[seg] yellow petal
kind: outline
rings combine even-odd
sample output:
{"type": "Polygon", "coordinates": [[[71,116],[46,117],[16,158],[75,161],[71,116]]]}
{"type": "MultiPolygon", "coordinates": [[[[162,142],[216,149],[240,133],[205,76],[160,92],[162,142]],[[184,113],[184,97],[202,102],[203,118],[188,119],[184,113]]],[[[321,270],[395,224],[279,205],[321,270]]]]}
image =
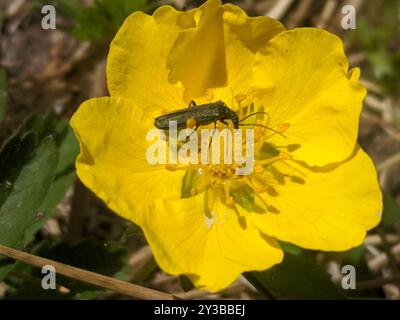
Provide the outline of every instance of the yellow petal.
{"type": "Polygon", "coordinates": [[[289,123],[291,127],[285,132],[286,140],[279,136],[274,136],[274,141],[278,144],[298,144],[302,146],[292,153],[296,159],[304,161],[310,165],[322,166],[334,162],[342,161],[350,155],[355,147],[358,131],[360,113],[363,99],[366,93],[365,87],[358,83],[359,69],[348,73],[348,63],[343,50],[342,41],[334,35],[319,29],[305,28],[288,31],[281,33],[269,42],[263,51],[258,53],[255,71],[255,76],[260,85],[264,82],[274,84],[273,89],[265,95],[263,101],[266,111],[270,113],[271,119],[270,126],[276,127],[283,123],[289,123]]]}
{"type": "Polygon", "coordinates": [[[185,27],[190,27],[193,22],[192,13],[177,11],[169,6],[162,6],[156,10],[152,17],[141,12],[136,12],[128,17],[118,32],[111,45],[107,63],[107,74],[108,86],[111,96],[120,97],[130,97],[136,99],[139,108],[145,105],[149,108],[155,108],[169,110],[178,109],[186,106],[182,99],[182,91],[179,87],[171,85],[168,81],[168,75],[166,64],[168,54],[180,30],[185,27]]]}
{"type": "MultiPolygon", "coordinates": [[[[256,52],[265,46],[268,41],[285,30],[282,24],[278,21],[265,16],[250,17],[238,6],[227,3],[223,5],[224,11],[223,15],[224,23],[224,36],[226,55],[226,64],[228,79],[228,87],[236,94],[247,94],[248,90],[257,88],[257,82],[254,81],[253,68],[256,58],[256,52]]],[[[228,92],[225,98],[221,96],[221,100],[229,102],[228,96],[232,93],[228,92]]]]}
{"type": "Polygon", "coordinates": [[[255,59],[255,52],[269,40],[285,29],[279,22],[267,17],[249,18],[245,12],[238,7],[230,4],[222,5],[219,0],[210,0],[199,8],[185,12],[177,11],[169,6],[159,7],[152,16],[137,12],[128,17],[112,42],[108,59],[107,68],[108,85],[111,96],[135,98],[138,104],[165,110],[173,110],[186,106],[190,100],[202,96],[208,88],[229,87],[223,95],[217,94],[212,99],[222,98],[228,102],[233,98],[232,91],[237,94],[247,90],[254,85],[252,69],[255,59]]]}
{"type": "Polygon", "coordinates": [[[179,199],[181,195],[181,189],[184,171],[169,171],[165,169],[165,165],[150,165],[146,158],[146,137],[148,129],[153,127],[151,113],[145,113],[142,109],[135,106],[133,100],[118,98],[97,98],[84,102],[71,119],[71,124],[80,142],[81,150],[76,162],[77,173],[82,182],[107,204],[111,209],[125,218],[140,224],[143,208],[156,198],[179,199]]]}
{"type": "Polygon", "coordinates": [[[205,93],[207,89],[225,87],[229,88],[226,95],[212,98],[216,99],[223,99],[228,103],[232,98],[232,91],[236,94],[246,90],[254,85],[252,69],[255,59],[255,52],[269,40],[285,28],[277,21],[267,17],[250,18],[243,10],[236,6],[228,4],[222,6],[220,0],[211,0],[193,11],[196,25],[194,28],[189,28],[181,31],[172,49],[168,59],[168,66],[170,70],[170,81],[174,83],[181,82],[186,91],[184,95],[186,100],[199,97],[205,93]]]}
{"type": "Polygon", "coordinates": [[[213,291],[218,291],[226,287],[236,279],[242,272],[250,270],[264,270],[281,261],[283,254],[276,241],[260,234],[249,219],[243,217],[239,219],[237,213],[232,209],[224,205],[218,200],[210,209],[210,218],[205,213],[205,203],[204,194],[200,194],[195,197],[176,201],[157,201],[144,220],[142,226],[147,239],[150,244],[158,264],[167,272],[171,274],[187,274],[197,287],[213,291]]]}
{"type": "Polygon", "coordinates": [[[186,29],[181,31],[171,50],[168,61],[168,66],[170,70],[169,78],[171,82],[176,83],[180,80],[185,88],[185,95],[186,99],[197,97],[205,93],[206,88],[221,87],[226,85],[227,80],[224,44],[223,22],[222,15],[223,9],[219,0],[212,0],[206,2],[203,6],[193,11],[197,23],[196,27],[186,29]]]}
{"type": "Polygon", "coordinates": [[[265,202],[277,209],[274,213],[270,212],[253,215],[257,225],[264,232],[281,240],[293,243],[308,249],[335,251],[347,250],[362,243],[367,231],[376,226],[381,221],[382,203],[382,197],[373,163],[361,148],[357,147],[352,156],[341,164],[331,165],[324,168],[313,169],[292,161],[279,162],[274,165],[276,172],[288,175],[280,182],[272,185],[276,192],[275,196],[265,193],[260,194],[265,202]]]}

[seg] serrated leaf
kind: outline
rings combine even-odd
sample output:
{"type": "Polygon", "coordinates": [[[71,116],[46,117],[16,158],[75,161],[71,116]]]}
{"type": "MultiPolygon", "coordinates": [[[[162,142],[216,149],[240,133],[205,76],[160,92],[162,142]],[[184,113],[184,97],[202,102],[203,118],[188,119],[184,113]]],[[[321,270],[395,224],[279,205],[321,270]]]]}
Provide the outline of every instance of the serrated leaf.
{"type": "Polygon", "coordinates": [[[245,277],[258,289],[271,298],[278,299],[345,299],[344,295],[338,287],[331,282],[329,274],[317,265],[311,257],[303,255],[294,255],[289,253],[285,253],[285,257],[282,263],[268,270],[261,272],[253,272],[245,273],[245,277]]]}
{"type": "MultiPolygon", "coordinates": [[[[32,239],[36,232],[46,223],[48,219],[52,217],[58,204],[62,201],[69,187],[73,184],[75,177],[75,170],[74,163],[79,151],[79,146],[73,133],[66,121],[55,120],[54,126],[52,129],[56,138],[58,150],[59,159],[55,173],[55,178],[48,191],[47,195],[38,209],[41,214],[41,218],[36,220],[27,231],[25,241],[28,242],[32,239]]],[[[47,134],[46,130],[44,130],[44,134],[47,134]]]]}
{"type": "MultiPolygon", "coordinates": [[[[79,146],[73,133],[67,121],[58,119],[55,114],[51,113],[44,116],[35,115],[28,119],[24,125],[5,147],[4,155],[0,161],[0,178],[2,173],[8,173],[7,184],[10,184],[14,175],[18,175],[18,171],[13,173],[14,169],[22,166],[25,160],[20,156],[14,154],[24,149],[28,155],[27,150],[33,148],[38,142],[49,136],[53,136],[58,150],[59,160],[54,174],[55,178],[43,202],[37,210],[41,214],[30,226],[26,233],[25,243],[29,242],[37,231],[41,228],[54,213],[56,207],[64,197],[65,194],[74,181],[75,175],[74,163],[79,150],[79,146]],[[9,163],[13,163],[15,165],[10,167],[9,163]],[[24,145],[22,146],[22,140],[24,145]]],[[[6,197],[6,193],[2,193],[0,184],[0,204],[2,197],[6,197]]]]}
{"type": "MultiPolygon", "coordinates": [[[[58,158],[56,146],[53,137],[48,137],[44,139],[35,147],[35,134],[29,134],[22,138],[16,137],[4,148],[0,154],[1,181],[0,200],[0,243],[4,245],[22,249],[28,228],[37,220],[37,211],[46,196],[48,190],[53,180],[58,158]]],[[[4,278],[5,274],[10,270],[10,265],[6,259],[0,257],[0,281],[4,278]]]]}

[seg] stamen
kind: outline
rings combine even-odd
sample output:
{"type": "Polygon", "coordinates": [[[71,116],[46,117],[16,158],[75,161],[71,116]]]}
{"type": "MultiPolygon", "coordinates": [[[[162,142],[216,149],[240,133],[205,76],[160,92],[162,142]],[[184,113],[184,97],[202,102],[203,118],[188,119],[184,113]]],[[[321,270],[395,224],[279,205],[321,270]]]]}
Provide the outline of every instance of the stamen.
{"type": "Polygon", "coordinates": [[[293,158],[294,157],[290,154],[286,152],[280,152],[279,158],[282,160],[292,160],[293,158]]]}
{"type": "Polygon", "coordinates": [[[242,117],[244,113],[243,111],[243,107],[242,103],[246,98],[247,97],[243,94],[237,94],[239,95],[235,95],[234,99],[235,99],[238,106],[238,109],[239,117],[242,117]]]}
{"type": "Polygon", "coordinates": [[[278,156],[269,158],[261,160],[256,160],[256,166],[268,165],[281,159],[280,155],[278,156]]]}
{"type": "Polygon", "coordinates": [[[258,174],[256,174],[251,176],[247,176],[245,181],[247,185],[253,189],[256,193],[262,193],[269,190],[270,186],[274,179],[273,175],[267,171],[264,171],[262,175],[258,174]]]}
{"type": "Polygon", "coordinates": [[[179,168],[177,164],[166,164],[166,169],[170,171],[175,171],[179,170],[179,168]]]}
{"type": "Polygon", "coordinates": [[[210,183],[210,179],[208,177],[204,177],[191,189],[191,193],[193,196],[198,194],[201,190],[207,189],[208,186],[209,188],[210,183]]]}
{"type": "MultiPolygon", "coordinates": [[[[282,173],[274,174],[274,165],[275,161],[281,161],[290,167],[291,151],[295,149],[282,143],[276,147],[274,142],[268,142],[273,144],[272,151],[267,151],[257,156],[257,152],[269,138],[277,135],[286,138],[284,134],[290,127],[290,123],[282,123],[268,126],[270,122],[269,113],[261,106],[258,110],[253,101],[253,92],[232,95],[231,107],[235,110],[242,121],[251,118],[256,123],[240,123],[245,127],[252,127],[254,131],[254,142],[253,149],[256,153],[256,159],[263,159],[253,161],[254,169],[251,175],[236,175],[236,168],[244,166],[244,164],[213,164],[167,164],[166,168],[171,171],[182,170],[195,170],[187,181],[185,188],[185,197],[198,195],[200,192],[204,197],[204,205],[205,223],[210,229],[217,219],[215,208],[215,202],[222,198],[226,205],[236,211],[236,193],[231,191],[244,184],[251,188],[257,202],[255,208],[262,208],[262,212],[275,213],[281,212],[269,203],[278,197],[280,179],[291,179],[291,183],[305,183],[301,175],[286,175],[282,173]],[[255,116],[259,114],[265,114],[264,118],[255,116]]],[[[214,90],[208,90],[201,100],[214,101],[214,90]]],[[[193,118],[186,120],[186,128],[196,128],[196,120],[193,118]]],[[[242,154],[248,147],[247,135],[242,135],[242,154]]],[[[217,122],[217,129],[226,128],[222,123],[217,122]]],[[[211,128],[214,124],[210,124],[200,128],[211,128]]],[[[201,142],[199,141],[199,155],[201,155],[201,142]]],[[[221,155],[224,150],[221,149],[221,155]]]]}
{"type": "Polygon", "coordinates": [[[214,217],[216,216],[212,210],[214,208],[216,197],[216,193],[214,192],[208,192],[208,190],[205,192],[204,201],[205,215],[210,219],[214,217]]]}
{"type": "Polygon", "coordinates": [[[234,204],[234,200],[232,196],[230,194],[230,184],[231,184],[229,180],[225,180],[224,183],[224,191],[226,203],[228,206],[232,206],[234,204]]]}

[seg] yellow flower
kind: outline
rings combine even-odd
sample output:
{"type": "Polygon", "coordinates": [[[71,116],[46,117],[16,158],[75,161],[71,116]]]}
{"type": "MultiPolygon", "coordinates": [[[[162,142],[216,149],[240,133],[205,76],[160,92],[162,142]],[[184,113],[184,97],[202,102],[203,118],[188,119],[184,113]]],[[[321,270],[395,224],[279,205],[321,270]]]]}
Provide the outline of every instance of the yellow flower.
{"type": "Polygon", "coordinates": [[[367,231],[379,223],[382,207],[381,195],[373,163],[357,144],[358,121],[366,90],[358,81],[360,72],[357,68],[349,71],[341,40],[328,32],[312,28],[303,28],[286,31],[279,22],[267,17],[250,18],[237,6],[210,0],[199,8],[184,13],[163,5],[151,16],[137,12],[126,20],[111,45],[107,67],[108,85],[111,97],[92,99],[82,104],[70,122],[80,142],[81,152],[76,163],[78,177],[114,211],[142,228],[160,267],[170,274],[187,274],[198,288],[216,291],[228,286],[244,271],[266,269],[280,262],[284,256],[277,240],[289,242],[310,249],[336,251],[346,250],[361,244],[367,231]],[[154,119],[163,114],[187,107],[192,99],[199,104],[221,100],[242,116],[261,110],[269,115],[249,117],[245,122],[261,124],[269,128],[255,126],[255,165],[252,175],[236,176],[233,165],[200,164],[196,165],[151,165],[146,161],[147,132],[154,127],[154,119]]]}

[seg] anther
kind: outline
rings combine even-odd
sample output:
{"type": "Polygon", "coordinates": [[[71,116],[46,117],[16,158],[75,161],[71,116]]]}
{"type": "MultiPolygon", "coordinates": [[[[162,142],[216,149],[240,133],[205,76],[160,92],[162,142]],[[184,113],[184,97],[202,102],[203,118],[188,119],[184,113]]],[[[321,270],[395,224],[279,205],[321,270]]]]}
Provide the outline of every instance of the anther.
{"type": "Polygon", "coordinates": [[[283,133],[290,128],[290,123],[283,123],[279,125],[277,129],[277,131],[281,132],[282,133],[283,133]]]}
{"type": "Polygon", "coordinates": [[[234,200],[232,196],[230,196],[226,198],[226,204],[229,206],[233,206],[234,204],[234,200]]]}
{"type": "Polygon", "coordinates": [[[175,171],[179,169],[177,165],[175,164],[166,164],[166,169],[171,171],[175,171]]]}
{"type": "Polygon", "coordinates": [[[263,166],[258,164],[259,165],[255,165],[254,170],[255,173],[260,173],[264,172],[264,168],[263,166]]]}
{"type": "Polygon", "coordinates": [[[284,152],[280,152],[279,157],[282,160],[292,160],[293,158],[291,154],[284,152]]]}

